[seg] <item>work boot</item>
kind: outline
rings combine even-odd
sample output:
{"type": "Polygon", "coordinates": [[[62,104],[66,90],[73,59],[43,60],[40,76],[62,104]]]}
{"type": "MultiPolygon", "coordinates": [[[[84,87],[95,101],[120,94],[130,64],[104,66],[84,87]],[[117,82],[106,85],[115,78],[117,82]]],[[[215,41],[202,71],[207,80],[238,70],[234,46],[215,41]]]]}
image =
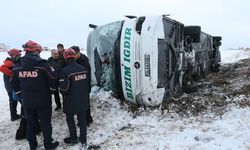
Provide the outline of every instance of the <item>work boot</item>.
{"type": "Polygon", "coordinates": [[[26,137],[26,130],[27,132],[26,128],[27,128],[26,120],[23,118],[22,117],[19,125],[19,128],[17,129],[15,139],[18,140],[25,139],[26,137]]]}
{"type": "Polygon", "coordinates": [[[64,138],[64,142],[68,144],[74,144],[78,143],[78,138],[76,137],[66,137],[68,138],[64,138]]]}
{"type": "Polygon", "coordinates": [[[82,145],[87,145],[87,143],[86,138],[82,139],[84,138],[81,139],[80,137],[80,141],[82,145]]]}
{"type": "Polygon", "coordinates": [[[59,142],[55,141],[57,142],[53,142],[47,146],[45,146],[45,150],[54,150],[59,144],[59,142]]]}
{"type": "Polygon", "coordinates": [[[18,129],[16,133],[15,139],[17,140],[21,140],[26,138],[26,129],[25,131],[23,130],[18,129]]]}
{"type": "Polygon", "coordinates": [[[31,150],[36,150],[38,143],[36,142],[34,143],[29,143],[30,149],[31,150]]]}
{"type": "Polygon", "coordinates": [[[20,119],[21,117],[21,116],[17,114],[11,117],[11,121],[14,121],[20,119]]]}

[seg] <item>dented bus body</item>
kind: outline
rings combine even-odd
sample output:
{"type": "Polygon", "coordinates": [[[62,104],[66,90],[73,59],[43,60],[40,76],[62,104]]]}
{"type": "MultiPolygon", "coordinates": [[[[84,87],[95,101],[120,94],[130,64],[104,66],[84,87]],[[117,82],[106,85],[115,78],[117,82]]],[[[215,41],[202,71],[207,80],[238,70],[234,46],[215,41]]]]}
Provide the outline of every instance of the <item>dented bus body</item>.
{"type": "Polygon", "coordinates": [[[92,70],[91,77],[93,85],[105,86],[107,82],[111,90],[127,101],[140,105],[147,106],[156,106],[172,97],[177,91],[177,90],[190,83],[194,76],[205,76],[209,71],[218,71],[220,60],[220,54],[219,47],[221,44],[221,37],[215,37],[201,31],[201,26],[187,26],[164,15],[157,16],[146,16],[119,21],[97,27],[88,35],[87,52],[92,70]],[[107,62],[103,60],[108,59],[107,62]]]}

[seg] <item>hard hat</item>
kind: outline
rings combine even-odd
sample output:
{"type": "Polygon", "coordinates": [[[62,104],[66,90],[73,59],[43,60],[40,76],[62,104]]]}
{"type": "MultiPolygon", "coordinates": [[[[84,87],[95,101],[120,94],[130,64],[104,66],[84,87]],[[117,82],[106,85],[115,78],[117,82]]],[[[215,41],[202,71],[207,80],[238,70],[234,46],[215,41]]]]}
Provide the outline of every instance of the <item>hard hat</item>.
{"type": "Polygon", "coordinates": [[[27,51],[32,52],[37,51],[41,52],[42,50],[41,45],[40,45],[37,43],[33,41],[29,40],[28,42],[22,45],[22,46],[24,49],[24,51],[27,51]]]}
{"type": "Polygon", "coordinates": [[[20,56],[21,56],[21,50],[19,50],[14,48],[10,50],[9,49],[8,53],[11,57],[13,55],[20,56]]]}
{"type": "Polygon", "coordinates": [[[63,54],[64,59],[72,58],[76,58],[76,54],[74,50],[70,48],[68,49],[66,49],[63,54]]]}

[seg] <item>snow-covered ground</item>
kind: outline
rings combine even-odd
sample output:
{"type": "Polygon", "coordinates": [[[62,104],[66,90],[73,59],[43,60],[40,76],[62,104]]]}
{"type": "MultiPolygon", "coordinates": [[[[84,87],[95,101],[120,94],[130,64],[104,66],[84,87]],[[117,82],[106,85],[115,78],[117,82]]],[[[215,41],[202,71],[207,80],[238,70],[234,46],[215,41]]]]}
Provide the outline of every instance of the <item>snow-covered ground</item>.
{"type": "MultiPolygon", "coordinates": [[[[153,109],[146,109],[140,108],[136,113],[132,113],[131,110],[127,104],[121,104],[120,101],[111,97],[109,92],[101,91],[96,94],[92,94],[91,105],[94,122],[88,129],[88,143],[93,149],[110,150],[116,149],[118,150],[122,149],[151,150],[166,150],[170,149],[177,150],[250,150],[250,107],[241,108],[236,105],[230,105],[227,112],[221,115],[216,116],[209,113],[190,117],[180,117],[178,114],[165,111],[163,111],[159,108],[153,109]]],[[[14,138],[19,121],[11,122],[9,115],[8,97],[4,87],[1,73],[0,78],[1,83],[0,86],[1,93],[0,100],[0,150],[11,149],[20,150],[24,150],[28,149],[28,143],[26,140],[16,141],[14,138]]],[[[62,139],[68,135],[68,129],[65,121],[65,117],[62,111],[53,112],[52,120],[53,130],[53,139],[60,141],[60,146],[56,149],[60,150],[67,149],[71,150],[80,149],[80,145],[70,146],[64,144],[62,139]]],[[[250,54],[250,51],[224,50],[221,54],[223,63],[230,63],[235,62],[243,58],[249,58],[250,54]]],[[[38,137],[39,147],[38,149],[43,149],[42,144],[42,136],[41,133],[38,137]]],[[[7,53],[0,53],[0,63],[7,57],[7,53]]],[[[50,53],[45,51],[42,55],[43,59],[49,57],[50,53]]],[[[245,98],[244,96],[236,98],[245,98]]],[[[54,102],[52,107],[55,107],[54,102]]]]}
{"type": "Polygon", "coordinates": [[[250,51],[248,50],[222,50],[221,53],[222,62],[225,63],[233,63],[241,59],[243,59],[250,58],[250,51]]]}

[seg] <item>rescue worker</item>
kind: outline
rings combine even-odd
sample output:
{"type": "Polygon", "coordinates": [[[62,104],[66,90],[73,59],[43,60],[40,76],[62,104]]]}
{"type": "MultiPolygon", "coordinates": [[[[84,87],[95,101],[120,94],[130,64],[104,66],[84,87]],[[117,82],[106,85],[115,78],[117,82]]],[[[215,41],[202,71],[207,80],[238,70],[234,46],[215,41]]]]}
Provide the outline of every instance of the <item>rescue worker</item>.
{"type": "Polygon", "coordinates": [[[0,67],[0,70],[3,74],[3,76],[5,88],[8,94],[9,100],[9,105],[11,121],[14,121],[20,118],[20,115],[17,114],[17,101],[13,100],[12,93],[13,90],[12,89],[9,81],[12,74],[12,70],[14,63],[16,63],[17,62],[21,55],[21,51],[17,49],[11,49],[8,53],[10,57],[7,57],[3,63],[0,67]]]}
{"type": "MultiPolygon", "coordinates": [[[[90,66],[88,57],[84,54],[80,53],[80,48],[77,46],[72,46],[71,48],[75,51],[76,55],[76,62],[87,69],[88,73],[89,81],[89,88],[88,90],[90,94],[91,91],[91,68],[90,66]]],[[[88,102],[89,106],[88,104],[88,110],[86,112],[86,121],[88,127],[93,121],[93,119],[91,115],[90,102],[88,102]]],[[[90,100],[89,98],[87,99],[90,100]]],[[[89,96],[89,94],[87,95],[89,96]]]]}
{"type": "MultiPolygon", "coordinates": [[[[26,121],[24,116],[23,107],[21,106],[21,115],[18,115],[16,114],[16,107],[19,100],[20,104],[21,104],[21,98],[14,94],[9,81],[10,77],[12,74],[12,69],[15,63],[16,63],[21,59],[19,59],[21,55],[21,50],[15,49],[11,49],[8,53],[11,57],[12,58],[7,58],[4,62],[4,63],[0,68],[0,69],[6,76],[4,79],[6,90],[9,91],[8,93],[10,101],[10,107],[10,109],[12,113],[14,109],[15,114],[14,116],[16,115],[18,116],[16,117],[11,117],[12,122],[13,121],[17,119],[21,118],[20,122],[19,127],[16,132],[15,138],[16,140],[20,140],[26,138],[26,121]],[[13,102],[15,107],[15,108],[11,108],[12,107],[13,107],[13,102]]],[[[40,131],[39,124],[37,120],[36,124],[37,128],[36,133],[38,134],[40,131]]],[[[14,115],[10,115],[12,116],[14,115]]]]}
{"type": "MultiPolygon", "coordinates": [[[[64,60],[61,58],[60,57],[58,50],[52,50],[51,53],[51,57],[48,58],[48,61],[50,64],[55,70],[57,74],[58,76],[60,72],[64,65],[64,60]]],[[[53,95],[54,95],[56,105],[57,105],[55,109],[57,112],[57,110],[61,109],[61,105],[59,93],[58,88],[57,86],[56,90],[53,95]]]]}
{"type": "Polygon", "coordinates": [[[27,122],[27,140],[29,141],[29,145],[31,150],[35,150],[37,146],[36,132],[36,128],[35,123],[38,118],[40,121],[44,139],[44,144],[45,150],[50,149],[55,149],[59,144],[59,142],[53,142],[52,136],[51,117],[52,113],[51,98],[51,90],[55,90],[56,86],[56,75],[55,70],[51,67],[47,61],[40,58],[41,46],[37,43],[31,40],[26,43],[23,46],[25,52],[25,56],[21,58],[19,62],[15,64],[13,68],[13,73],[10,82],[12,86],[14,91],[16,95],[21,95],[22,99],[22,104],[24,109],[25,115],[27,122]]]}
{"type": "Polygon", "coordinates": [[[89,83],[88,70],[75,62],[76,55],[74,50],[70,48],[71,49],[66,49],[64,53],[64,58],[66,62],[65,66],[62,70],[59,77],[59,88],[60,92],[64,95],[63,104],[63,111],[66,115],[66,119],[69,130],[70,136],[65,138],[63,142],[70,144],[78,143],[78,141],[80,141],[83,145],[87,145],[86,128],[86,112],[88,108],[89,104],[89,83]],[[74,119],[74,115],[77,115],[77,118],[79,122],[80,130],[80,136],[79,140],[78,139],[77,134],[76,127],[74,119]]]}

